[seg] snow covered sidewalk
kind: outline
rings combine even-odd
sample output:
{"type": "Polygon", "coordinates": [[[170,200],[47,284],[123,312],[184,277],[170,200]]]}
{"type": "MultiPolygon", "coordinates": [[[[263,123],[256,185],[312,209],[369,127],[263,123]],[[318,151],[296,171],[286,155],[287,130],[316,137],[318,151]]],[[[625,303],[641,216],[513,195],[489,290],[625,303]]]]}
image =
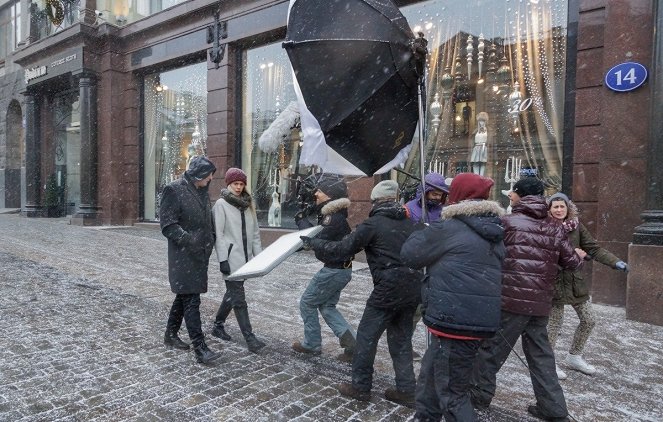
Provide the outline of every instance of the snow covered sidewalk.
{"type": "MultiPolygon", "coordinates": [[[[382,391],[393,384],[393,373],[384,338],[379,348],[372,402],[365,404],[338,396],[333,385],[350,379],[350,368],[332,359],[341,350],[331,331],[323,326],[323,356],[303,358],[290,350],[290,345],[303,334],[297,301],[306,284],[321,265],[308,253],[297,253],[266,277],[245,282],[254,332],[269,345],[259,356],[247,352],[232,315],[227,324],[233,342],[223,342],[208,336],[210,348],[222,351],[222,359],[211,368],[196,364],[190,354],[168,350],[161,343],[166,316],[172,299],[167,280],[166,240],[155,230],[131,227],[83,227],[67,225],[64,219],[26,219],[14,214],[0,215],[0,374],[0,420],[200,420],[397,421],[411,419],[412,411],[382,399],[382,391]]],[[[562,382],[571,415],[580,421],[660,421],[663,414],[663,328],[625,320],[624,309],[596,305],[597,325],[584,355],[599,371],[591,377],[567,369],[570,378],[562,382]]],[[[483,421],[529,420],[525,408],[534,401],[529,376],[520,361],[512,355],[498,376],[498,392],[490,412],[480,415],[483,421]]],[[[358,264],[338,308],[356,328],[372,283],[365,264],[358,264]]],[[[202,297],[203,329],[209,333],[213,316],[225,290],[217,265],[211,263],[209,292],[202,297]]],[[[564,329],[557,346],[558,360],[563,361],[577,319],[569,307],[564,329]]],[[[425,351],[424,327],[420,324],[415,335],[415,350],[425,351]]]]}

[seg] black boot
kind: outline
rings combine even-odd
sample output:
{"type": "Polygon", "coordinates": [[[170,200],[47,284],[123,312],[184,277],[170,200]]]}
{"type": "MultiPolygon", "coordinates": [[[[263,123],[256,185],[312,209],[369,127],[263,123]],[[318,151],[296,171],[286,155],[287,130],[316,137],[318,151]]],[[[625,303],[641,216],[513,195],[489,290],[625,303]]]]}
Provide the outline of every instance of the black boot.
{"type": "Polygon", "coordinates": [[[214,329],[212,330],[211,335],[225,341],[229,341],[231,340],[231,336],[225,331],[224,326],[225,325],[215,325],[214,329]]]}
{"type": "Polygon", "coordinates": [[[169,329],[167,329],[164,336],[164,345],[177,349],[184,350],[188,350],[190,346],[186,343],[181,340],[178,335],[176,331],[172,331],[169,329]]]}
{"type": "Polygon", "coordinates": [[[234,308],[236,318],[241,331],[246,341],[249,352],[256,353],[261,349],[267,345],[255,337],[252,331],[252,327],[250,321],[247,307],[241,307],[239,308],[234,308]]]}
{"type": "Polygon", "coordinates": [[[180,297],[177,296],[173,303],[170,310],[164,337],[164,345],[181,350],[189,350],[189,345],[181,340],[178,335],[183,319],[183,305],[180,297]]]}
{"type": "Polygon", "coordinates": [[[342,348],[344,348],[344,353],[347,355],[352,356],[356,345],[356,340],[354,336],[350,330],[347,330],[339,339],[339,343],[342,348]]]}
{"type": "Polygon", "coordinates": [[[217,359],[221,356],[219,353],[212,352],[207,346],[203,339],[200,343],[194,346],[194,350],[197,362],[205,364],[217,359]]]}

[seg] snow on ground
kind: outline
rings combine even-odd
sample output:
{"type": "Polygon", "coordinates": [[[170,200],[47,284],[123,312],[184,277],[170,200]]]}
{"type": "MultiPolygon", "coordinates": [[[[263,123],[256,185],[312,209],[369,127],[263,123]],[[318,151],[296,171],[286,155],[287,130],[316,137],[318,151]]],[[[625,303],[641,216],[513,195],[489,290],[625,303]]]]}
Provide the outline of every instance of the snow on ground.
{"type": "MultiPolygon", "coordinates": [[[[88,228],[68,225],[66,219],[27,219],[12,215],[0,215],[0,252],[21,260],[33,261],[41,267],[50,267],[65,275],[65,281],[82,288],[97,289],[143,305],[153,339],[149,339],[151,352],[162,356],[161,334],[172,297],[167,281],[166,241],[157,230],[118,227],[88,228]]],[[[625,309],[595,304],[597,325],[585,351],[585,358],[600,370],[592,378],[566,368],[569,378],[562,382],[571,416],[580,421],[663,421],[663,327],[625,320],[625,309]]],[[[333,382],[350,381],[349,370],[332,359],[340,350],[337,341],[329,329],[323,326],[323,357],[301,358],[288,350],[293,341],[300,340],[303,331],[297,302],[309,279],[321,266],[310,253],[296,253],[266,277],[246,281],[247,298],[255,333],[269,344],[267,356],[256,361],[267,368],[277,365],[279,369],[307,375],[311,385],[323,386],[317,390],[326,398],[317,405],[299,394],[286,394],[270,399],[267,403],[280,402],[285,406],[324,408],[334,402],[344,409],[328,420],[405,420],[411,412],[387,406],[384,400],[372,401],[372,409],[342,400],[334,393],[333,382]],[[357,412],[346,413],[353,406],[357,412]]],[[[498,390],[490,412],[481,414],[481,420],[527,420],[526,407],[534,401],[528,372],[513,353],[498,376],[498,390]]],[[[358,325],[365,301],[373,285],[365,264],[356,264],[352,281],[344,291],[338,307],[354,328],[358,325]]],[[[202,312],[204,329],[209,331],[214,313],[225,291],[217,263],[211,262],[209,292],[203,296],[202,312]]],[[[393,370],[383,338],[376,362],[376,396],[393,383],[393,370]]],[[[567,307],[564,327],[556,351],[559,361],[563,363],[577,319],[572,309],[567,307]]],[[[243,353],[243,342],[235,340],[241,336],[232,315],[228,322],[229,333],[235,338],[229,349],[232,353],[243,353]]],[[[216,420],[237,418],[238,407],[225,407],[215,402],[216,420]]],[[[420,323],[414,336],[414,348],[422,354],[425,349],[425,330],[420,323]]],[[[64,400],[64,391],[83,388],[86,381],[75,380],[61,387],[60,400],[64,400]]],[[[170,352],[169,358],[184,366],[177,371],[196,371],[197,367],[186,359],[178,359],[170,352]]],[[[113,327],[89,322],[91,328],[113,334],[113,327]]],[[[131,328],[130,320],[122,330],[145,332],[145,327],[131,328]]],[[[4,278],[0,275],[0,288],[5,295],[8,291],[4,278]]],[[[36,288],[32,293],[38,303],[43,292],[36,288]]],[[[24,277],[35,276],[35,270],[27,268],[24,277]]],[[[139,354],[138,359],[149,362],[150,355],[139,354]]],[[[0,386],[0,400],[7,395],[0,386]]],[[[130,311],[122,308],[119,317],[130,311]]],[[[514,349],[523,356],[518,344],[514,349]]],[[[0,402],[0,420],[4,410],[0,402]]],[[[30,363],[25,357],[19,362],[30,363]]],[[[3,303],[12,300],[4,296],[3,303]]]]}

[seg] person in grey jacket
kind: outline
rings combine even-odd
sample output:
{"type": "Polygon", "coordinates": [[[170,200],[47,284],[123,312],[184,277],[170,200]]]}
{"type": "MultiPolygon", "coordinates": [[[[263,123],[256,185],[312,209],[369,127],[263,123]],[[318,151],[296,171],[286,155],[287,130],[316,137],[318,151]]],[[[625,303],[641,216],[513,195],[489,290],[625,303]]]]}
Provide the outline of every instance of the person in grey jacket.
{"type": "Polygon", "coordinates": [[[193,345],[196,358],[200,363],[207,363],[220,357],[219,353],[214,353],[207,347],[202,330],[199,310],[201,293],[207,293],[209,260],[214,244],[214,234],[208,188],[216,168],[210,160],[202,155],[191,159],[188,169],[181,178],[167,185],[163,190],[159,214],[161,231],[168,241],[169,283],[172,291],[176,296],[171,307],[164,338],[164,345],[186,351],[190,347],[177,336],[183,320],[193,345]]]}
{"type": "MultiPolygon", "coordinates": [[[[229,275],[262,251],[259,227],[251,196],[246,189],[247,176],[240,168],[229,168],[225,175],[226,188],[221,191],[221,196],[214,205],[213,212],[216,236],[215,247],[221,273],[225,276],[229,275]]],[[[237,281],[225,280],[226,291],[215,318],[214,327],[211,335],[227,341],[232,339],[225,330],[225,321],[233,309],[239,326],[247,344],[249,351],[256,353],[266,345],[253,334],[248,311],[243,280],[237,281]]]]}
{"type": "Polygon", "coordinates": [[[466,421],[477,420],[469,395],[469,382],[474,362],[482,339],[492,337],[499,328],[500,320],[502,264],[505,256],[504,233],[500,218],[506,211],[495,202],[486,200],[494,183],[492,179],[472,173],[462,173],[455,177],[451,185],[449,204],[441,212],[441,219],[422,230],[414,232],[403,244],[400,254],[403,264],[413,268],[428,268],[427,279],[422,290],[424,314],[423,320],[430,334],[431,341],[422,361],[417,385],[415,420],[420,421],[466,421]]]}

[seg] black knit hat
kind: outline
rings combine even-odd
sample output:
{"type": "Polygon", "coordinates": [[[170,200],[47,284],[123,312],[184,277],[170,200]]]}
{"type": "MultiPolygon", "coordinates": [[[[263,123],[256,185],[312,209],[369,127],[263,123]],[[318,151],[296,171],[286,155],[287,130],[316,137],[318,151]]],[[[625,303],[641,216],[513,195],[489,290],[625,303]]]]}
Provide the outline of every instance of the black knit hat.
{"type": "Polygon", "coordinates": [[[348,194],[347,193],[347,186],[342,176],[334,174],[322,174],[318,180],[316,188],[328,196],[332,199],[346,198],[348,194]]]}
{"type": "Polygon", "coordinates": [[[535,177],[526,177],[521,179],[514,184],[512,191],[516,193],[521,197],[532,195],[544,195],[544,186],[542,182],[535,177]]]}

